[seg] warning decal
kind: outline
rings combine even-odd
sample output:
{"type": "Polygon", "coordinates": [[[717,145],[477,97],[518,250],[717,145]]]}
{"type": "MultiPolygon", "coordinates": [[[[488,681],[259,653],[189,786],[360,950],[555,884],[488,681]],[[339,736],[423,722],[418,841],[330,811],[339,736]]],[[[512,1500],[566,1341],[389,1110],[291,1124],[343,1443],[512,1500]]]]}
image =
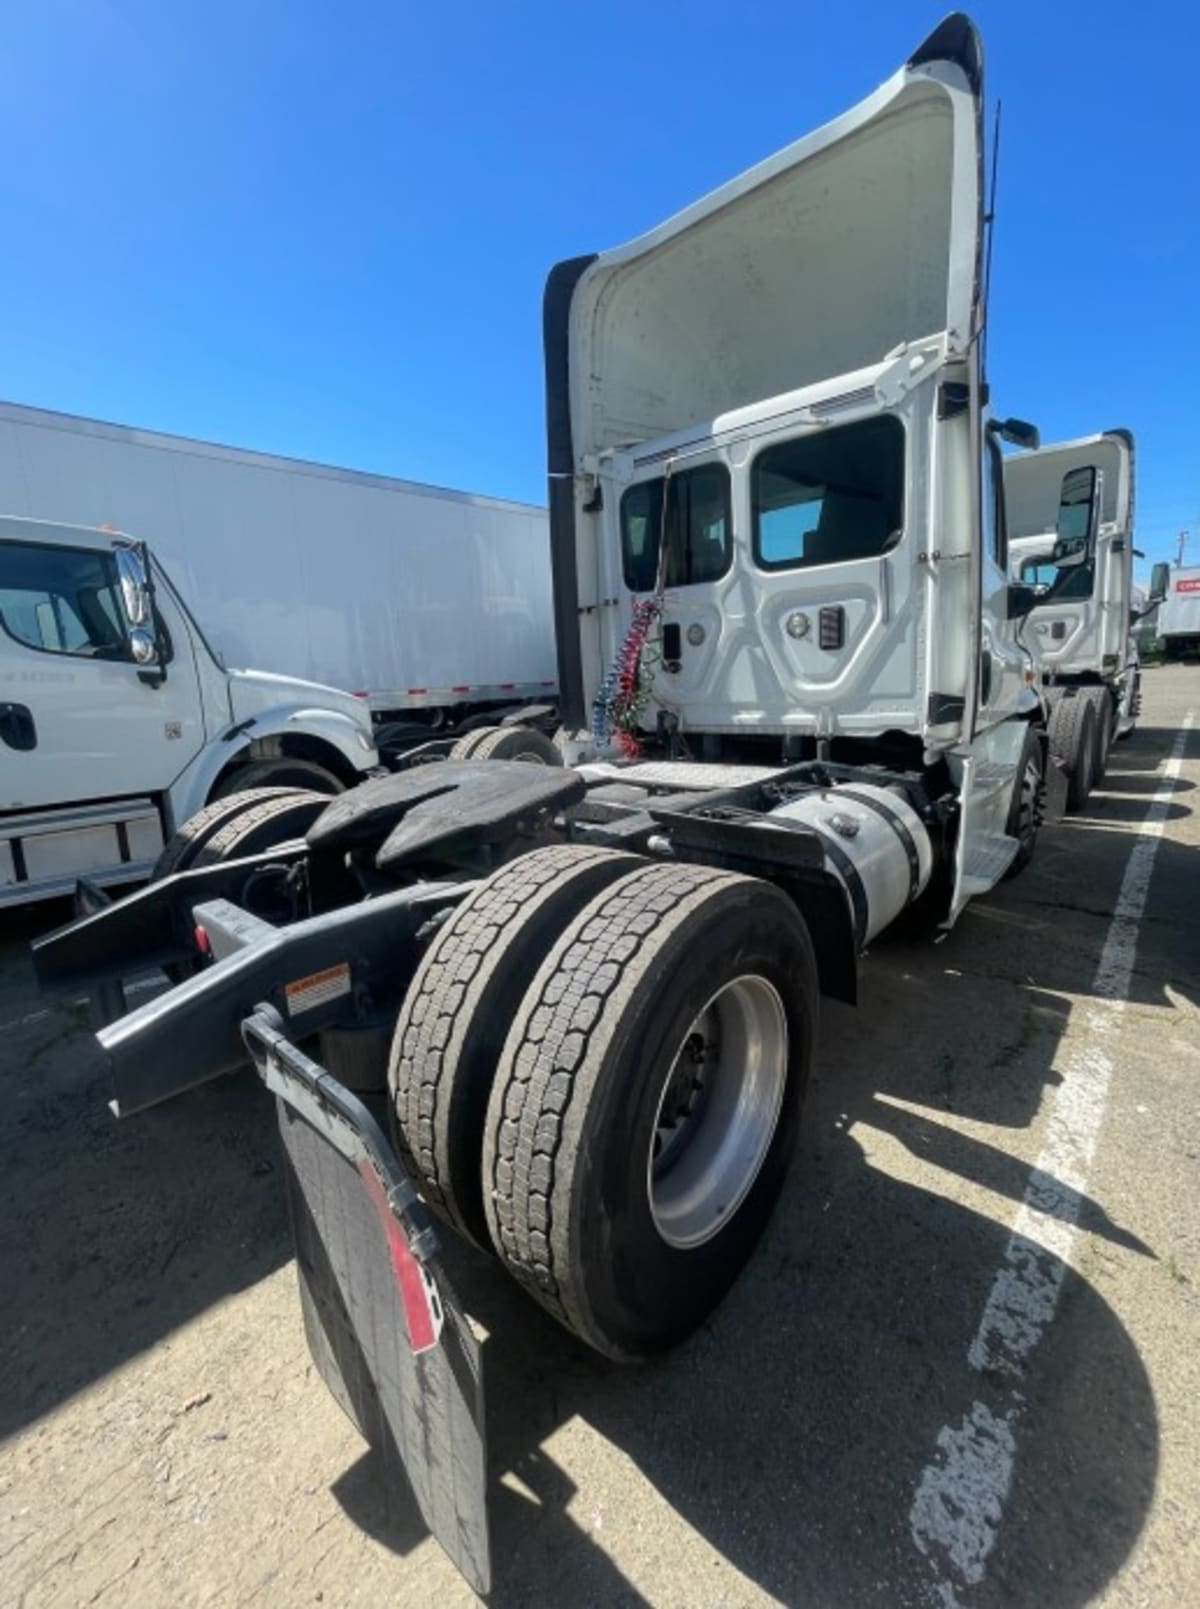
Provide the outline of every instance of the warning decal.
{"type": "Polygon", "coordinates": [[[351,989],[350,968],[348,963],[341,963],[284,985],[288,1016],[294,1017],[350,993],[351,989]]]}

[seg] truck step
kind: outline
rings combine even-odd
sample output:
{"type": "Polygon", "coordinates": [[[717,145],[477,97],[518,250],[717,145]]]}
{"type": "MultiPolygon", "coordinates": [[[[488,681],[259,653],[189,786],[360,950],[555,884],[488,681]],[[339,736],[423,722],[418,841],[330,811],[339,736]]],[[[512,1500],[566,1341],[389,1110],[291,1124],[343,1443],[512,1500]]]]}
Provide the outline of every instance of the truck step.
{"type": "Polygon", "coordinates": [[[963,891],[970,895],[986,893],[995,886],[1015,857],[1018,847],[1016,840],[1005,834],[980,834],[972,844],[964,868],[962,882],[963,891]]]}
{"type": "Polygon", "coordinates": [[[609,777],[640,786],[677,788],[687,791],[711,789],[726,789],[766,780],[782,774],[786,767],[694,763],[687,761],[655,761],[631,765],[618,765],[607,762],[597,762],[578,767],[579,773],[589,780],[609,777]]]}

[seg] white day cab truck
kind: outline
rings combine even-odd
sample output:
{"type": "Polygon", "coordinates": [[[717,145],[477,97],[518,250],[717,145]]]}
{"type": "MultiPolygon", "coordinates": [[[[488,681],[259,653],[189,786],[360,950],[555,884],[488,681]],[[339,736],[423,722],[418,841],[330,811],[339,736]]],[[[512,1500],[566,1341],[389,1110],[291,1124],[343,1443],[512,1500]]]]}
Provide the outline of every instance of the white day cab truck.
{"type": "Polygon", "coordinates": [[[379,761],[409,763],[458,748],[546,762],[557,758],[550,736],[556,690],[545,511],[502,501],[0,403],[0,480],[12,518],[0,519],[0,907],[71,891],[81,875],[102,886],[146,877],[177,825],[236,790],[299,786],[334,792],[355,782],[379,761]],[[154,613],[131,614],[148,586],[155,591],[154,613]],[[277,674],[225,668],[248,663],[269,663],[277,674]],[[151,550],[125,531],[154,536],[151,550]]]}
{"type": "MultiPolygon", "coordinates": [[[[1034,444],[1032,429],[991,413],[982,362],[981,50],[971,22],[953,16],[866,101],[626,247],[560,263],[545,290],[545,344],[554,598],[566,765],[455,762],[417,767],[287,813],[273,846],[242,854],[228,822],[215,834],[203,815],[174,840],[175,873],[37,944],[42,985],[94,996],[118,1114],[132,1113],[251,1060],[278,1103],[307,1337],[320,1372],[473,1586],[490,1581],[482,1351],[439,1248],[460,1235],[493,1255],[560,1322],[608,1358],[637,1359],[677,1343],[710,1314],[753,1253],[794,1154],[822,994],[854,999],[857,954],[916,901],[941,924],[1030,861],[1051,780],[1039,670],[1018,632],[1037,595],[1009,581],[1001,439],[1034,444]],[[150,967],[170,967],[176,988],[126,1012],[124,981],[150,967]]],[[[1032,524],[1084,530],[1054,553],[1057,565],[1087,564],[1100,510],[1050,477],[1032,524]]]]}
{"type": "Polygon", "coordinates": [[[174,828],[214,801],[212,820],[229,810],[228,795],[244,789],[237,808],[298,788],[330,794],[362,780],[378,761],[369,710],[361,699],[281,674],[226,669],[171,582],[144,544],[110,531],[0,517],[0,908],[72,892],[81,876],[101,887],[149,876],[174,828]]]}
{"type": "Polygon", "coordinates": [[[1150,594],[1151,604],[1158,603],[1157,636],[1164,658],[1169,661],[1181,661],[1200,658],[1200,566],[1173,567],[1164,562],[1153,567],[1150,594]]]}
{"type": "Polygon", "coordinates": [[[480,495],[0,402],[0,480],[7,512],[77,525],[111,526],[151,541],[157,559],[175,583],[223,664],[264,664],[281,673],[355,693],[369,705],[381,751],[399,753],[424,740],[453,739],[535,704],[554,703],[554,655],[546,509],[480,495]]]}
{"type": "Polygon", "coordinates": [[[1140,707],[1140,660],[1132,632],[1140,613],[1135,604],[1133,581],[1134,441],[1128,430],[1115,430],[1011,456],[1005,460],[1005,488],[1009,533],[1009,555],[1013,582],[1034,588],[1037,600],[1024,629],[1024,637],[1035,649],[1042,673],[1051,754],[1066,775],[1068,808],[1081,809],[1105,773],[1111,743],[1132,733],[1140,707]],[[1044,526],[1048,500],[1057,488],[1063,488],[1056,526],[1044,526]],[[1072,562],[1061,566],[1054,557],[1070,547],[1072,562]]]}

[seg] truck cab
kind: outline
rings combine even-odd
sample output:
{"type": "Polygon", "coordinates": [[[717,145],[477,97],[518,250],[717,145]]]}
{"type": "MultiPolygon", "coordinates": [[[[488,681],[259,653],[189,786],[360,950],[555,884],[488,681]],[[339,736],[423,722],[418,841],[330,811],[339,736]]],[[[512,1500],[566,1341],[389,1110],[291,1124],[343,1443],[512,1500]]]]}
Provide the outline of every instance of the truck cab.
{"type": "Polygon", "coordinates": [[[170,833],[214,797],[244,784],[299,785],[333,791],[360,779],[377,760],[367,708],[348,694],[281,676],[225,668],[169,580],[143,544],[116,532],[4,517],[0,521],[0,907],[70,892],[81,875],[103,886],[147,876],[170,833]]]}
{"type": "Polygon", "coordinates": [[[1140,667],[1132,630],[1135,620],[1133,583],[1134,439],[1128,429],[1113,430],[1008,456],[1004,465],[1012,582],[1032,589],[1036,598],[1023,633],[1037,653],[1044,692],[1051,710],[1052,745],[1069,774],[1078,804],[1102,778],[1110,744],[1134,730],[1139,701],[1140,667]],[[1092,708],[1090,757],[1079,752],[1085,705],[1092,708]]]}
{"type": "Polygon", "coordinates": [[[593,750],[686,754],[710,762],[774,764],[814,756],[906,767],[947,777],[962,799],[959,861],[952,910],[993,883],[1014,851],[1005,826],[1028,731],[1043,721],[1034,657],[1021,632],[1022,590],[1011,588],[1000,441],[1036,442],[1033,428],[992,413],[982,366],[981,59],[973,27],[952,17],[871,97],[627,246],[561,263],[549,281],[545,307],[551,491],[560,692],[566,720],[593,750]]]}

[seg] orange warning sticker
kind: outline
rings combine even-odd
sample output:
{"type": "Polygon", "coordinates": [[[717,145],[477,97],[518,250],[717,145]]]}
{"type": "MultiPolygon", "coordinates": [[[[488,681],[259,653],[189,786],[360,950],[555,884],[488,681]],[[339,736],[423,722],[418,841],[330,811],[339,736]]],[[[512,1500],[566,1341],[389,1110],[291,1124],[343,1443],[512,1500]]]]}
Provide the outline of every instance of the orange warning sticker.
{"type": "Polygon", "coordinates": [[[351,989],[350,968],[348,963],[341,963],[284,985],[288,1015],[294,1017],[350,993],[351,989]]]}

